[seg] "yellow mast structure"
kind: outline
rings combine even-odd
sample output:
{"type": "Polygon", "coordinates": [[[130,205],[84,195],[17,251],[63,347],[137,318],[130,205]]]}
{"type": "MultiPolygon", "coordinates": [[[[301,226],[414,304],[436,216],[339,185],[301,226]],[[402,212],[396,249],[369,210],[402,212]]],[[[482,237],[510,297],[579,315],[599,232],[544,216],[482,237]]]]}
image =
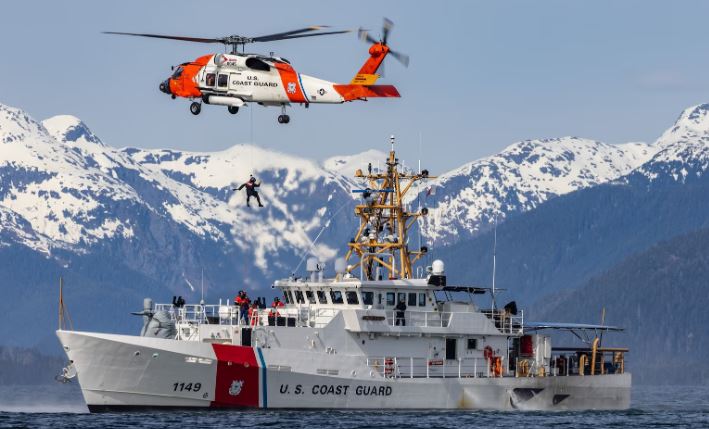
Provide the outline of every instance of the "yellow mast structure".
{"type": "Polygon", "coordinates": [[[384,171],[373,172],[370,164],[367,174],[358,169],[354,176],[365,181],[367,185],[366,189],[354,191],[362,193],[362,202],[355,207],[354,212],[360,219],[360,226],[353,240],[348,244],[349,248],[345,258],[348,262],[347,272],[351,272],[360,269],[364,278],[370,280],[378,280],[376,266],[380,267],[388,273],[387,279],[413,279],[412,265],[429,250],[424,246],[414,252],[408,249],[408,231],[419,218],[428,214],[428,209],[424,207],[416,212],[405,211],[403,200],[416,182],[435,177],[429,176],[427,169],[416,173],[410,173],[400,170],[400,165],[394,149],[394,135],[390,139],[391,147],[384,171]],[[350,259],[357,259],[355,263],[349,263],[350,259]]]}

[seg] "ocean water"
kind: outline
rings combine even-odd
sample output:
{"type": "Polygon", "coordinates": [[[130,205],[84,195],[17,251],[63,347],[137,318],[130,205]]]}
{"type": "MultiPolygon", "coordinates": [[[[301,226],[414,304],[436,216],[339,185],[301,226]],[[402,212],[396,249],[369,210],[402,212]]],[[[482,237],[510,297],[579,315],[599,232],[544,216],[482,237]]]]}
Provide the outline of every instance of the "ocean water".
{"type": "Polygon", "coordinates": [[[88,414],[76,385],[57,385],[44,386],[0,386],[0,428],[132,428],[136,427],[155,428],[234,428],[247,427],[270,428],[398,428],[415,429],[452,428],[580,428],[709,428],[709,386],[674,386],[668,387],[640,386],[634,387],[632,408],[626,411],[602,412],[473,412],[451,411],[421,411],[409,412],[384,410],[362,411],[176,411],[109,414],[88,414]]]}

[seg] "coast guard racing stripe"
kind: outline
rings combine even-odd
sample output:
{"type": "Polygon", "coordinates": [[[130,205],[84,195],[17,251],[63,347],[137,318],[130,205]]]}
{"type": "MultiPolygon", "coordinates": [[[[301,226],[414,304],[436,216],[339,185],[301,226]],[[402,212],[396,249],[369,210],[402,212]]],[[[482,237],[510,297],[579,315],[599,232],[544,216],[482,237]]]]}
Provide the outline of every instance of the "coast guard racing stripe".
{"type": "Polygon", "coordinates": [[[211,404],[212,407],[259,407],[259,377],[259,366],[253,347],[217,344],[212,344],[213,348],[218,361],[215,385],[214,400],[211,404]]]}

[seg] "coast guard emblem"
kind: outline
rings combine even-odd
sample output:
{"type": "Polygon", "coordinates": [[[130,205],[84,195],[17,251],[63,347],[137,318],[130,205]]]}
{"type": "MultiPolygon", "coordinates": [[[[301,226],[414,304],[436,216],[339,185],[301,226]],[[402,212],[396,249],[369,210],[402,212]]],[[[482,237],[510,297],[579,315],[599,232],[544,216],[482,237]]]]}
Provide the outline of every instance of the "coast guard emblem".
{"type": "Polygon", "coordinates": [[[296,91],[296,84],[293,82],[289,82],[287,88],[287,92],[291,94],[294,94],[296,91]]]}
{"type": "Polygon", "coordinates": [[[238,396],[241,392],[244,382],[243,380],[234,380],[231,385],[229,389],[229,395],[234,396],[238,396]]]}

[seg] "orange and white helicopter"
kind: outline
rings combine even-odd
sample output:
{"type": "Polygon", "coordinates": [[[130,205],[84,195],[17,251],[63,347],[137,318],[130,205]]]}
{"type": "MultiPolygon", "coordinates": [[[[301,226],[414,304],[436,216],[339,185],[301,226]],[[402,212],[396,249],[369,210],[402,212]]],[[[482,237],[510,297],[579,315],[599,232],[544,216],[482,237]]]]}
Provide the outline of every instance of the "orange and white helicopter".
{"type": "Polygon", "coordinates": [[[389,53],[407,67],[409,61],[408,56],[392,50],[386,43],[393,23],[385,17],[381,40],[376,40],[365,30],[359,29],[359,37],[370,44],[369,57],[349,84],[340,84],[301,74],[296,71],[287,60],[281,57],[244,53],[245,44],[346,33],[351,30],[321,32],[324,26],[315,26],[279,33],[256,37],[234,35],[218,38],[199,38],[151,34],[116,32],[103,32],[109,34],[136,36],[203,43],[219,43],[231,48],[231,52],[227,54],[209,54],[179,65],[171,76],[159,85],[159,89],[173,98],[181,97],[193,100],[190,106],[191,114],[198,115],[201,111],[202,103],[227,107],[229,113],[236,114],[240,107],[248,103],[256,103],[266,106],[281,106],[281,113],[278,117],[278,123],[287,124],[291,119],[286,113],[286,106],[297,103],[307,107],[312,103],[336,104],[376,97],[401,97],[394,85],[374,85],[380,76],[376,73],[389,53]]]}

